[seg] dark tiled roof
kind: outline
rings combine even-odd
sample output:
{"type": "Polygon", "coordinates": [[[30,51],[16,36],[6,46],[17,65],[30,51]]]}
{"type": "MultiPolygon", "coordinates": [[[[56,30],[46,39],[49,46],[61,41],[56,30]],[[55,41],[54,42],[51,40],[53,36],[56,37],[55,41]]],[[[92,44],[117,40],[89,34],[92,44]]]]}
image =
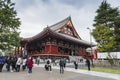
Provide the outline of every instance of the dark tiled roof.
{"type": "Polygon", "coordinates": [[[49,26],[51,28],[49,29],[56,30],[60,28],[66,24],[71,18],[70,16],[65,19],[53,25],[49,26]]]}
{"type": "Polygon", "coordinates": [[[64,38],[68,39],[72,41],[76,41],[75,42],[83,44],[89,46],[95,46],[95,44],[90,45],[92,44],[91,43],[80,39],[78,39],[74,37],[64,34],[55,32],[57,34],[64,37],[64,38]]]}

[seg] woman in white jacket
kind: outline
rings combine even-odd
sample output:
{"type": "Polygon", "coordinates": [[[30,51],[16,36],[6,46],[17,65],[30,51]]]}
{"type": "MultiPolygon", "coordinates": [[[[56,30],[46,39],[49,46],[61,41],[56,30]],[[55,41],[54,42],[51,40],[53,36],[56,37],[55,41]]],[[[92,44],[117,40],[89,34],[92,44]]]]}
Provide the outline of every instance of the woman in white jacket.
{"type": "Polygon", "coordinates": [[[26,65],[27,59],[25,58],[23,58],[22,68],[23,72],[26,68],[27,64],[26,65]]]}
{"type": "Polygon", "coordinates": [[[17,59],[16,65],[17,69],[16,73],[17,72],[21,71],[20,70],[20,67],[22,60],[20,57],[17,59]]]}

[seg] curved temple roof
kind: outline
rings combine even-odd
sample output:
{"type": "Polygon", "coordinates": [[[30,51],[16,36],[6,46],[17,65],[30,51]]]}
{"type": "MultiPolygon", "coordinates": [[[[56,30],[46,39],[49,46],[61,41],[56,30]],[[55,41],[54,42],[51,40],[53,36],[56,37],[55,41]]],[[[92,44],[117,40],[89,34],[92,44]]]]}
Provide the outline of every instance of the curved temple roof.
{"type": "MultiPolygon", "coordinates": [[[[40,37],[45,36],[43,35],[49,32],[51,32],[51,34],[55,34],[57,36],[63,37],[64,39],[72,41],[78,43],[91,47],[95,46],[96,45],[92,43],[92,44],[89,42],[85,41],[80,38],[78,38],[62,33],[61,33],[54,31],[66,25],[68,21],[71,21],[71,17],[70,16],[65,19],[55,24],[45,28],[43,31],[36,35],[32,37],[28,38],[25,38],[21,41],[32,41],[38,38],[42,38],[40,37]]],[[[76,31],[75,31],[78,36],[79,36],[76,31]]],[[[73,28],[75,27],[73,26],[72,26],[73,28]]]]}
{"type": "Polygon", "coordinates": [[[71,17],[70,16],[65,19],[53,25],[49,26],[51,28],[49,29],[56,30],[60,28],[66,24],[70,19],[71,21],[71,17]]]}

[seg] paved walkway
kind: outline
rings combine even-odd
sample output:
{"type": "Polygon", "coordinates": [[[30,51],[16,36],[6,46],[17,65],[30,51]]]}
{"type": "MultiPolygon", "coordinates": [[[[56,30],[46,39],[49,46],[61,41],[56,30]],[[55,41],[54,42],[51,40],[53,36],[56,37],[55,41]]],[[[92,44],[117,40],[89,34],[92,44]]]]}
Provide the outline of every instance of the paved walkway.
{"type": "Polygon", "coordinates": [[[33,73],[29,75],[28,76],[27,71],[13,72],[6,72],[6,70],[3,70],[2,74],[1,72],[0,75],[0,80],[120,80],[120,75],[111,74],[98,72],[83,70],[76,70],[73,68],[65,68],[65,72],[64,74],[60,74],[58,69],[60,68],[56,66],[51,67],[53,68],[52,72],[47,71],[43,68],[44,66],[44,64],[40,64],[39,66],[35,65],[34,65],[35,67],[33,69],[33,73]]]}
{"type": "MultiPolygon", "coordinates": [[[[65,71],[76,72],[74,73],[79,73],[87,75],[96,76],[100,77],[113,79],[118,80],[120,80],[120,75],[118,74],[105,73],[101,72],[92,71],[82,70],[78,69],[76,70],[73,68],[67,68],[69,67],[65,68],[65,71]]],[[[59,67],[57,66],[52,66],[53,69],[59,69],[59,67]]],[[[44,67],[44,64],[42,64],[38,66],[36,65],[34,66],[38,67],[44,67]]]]}

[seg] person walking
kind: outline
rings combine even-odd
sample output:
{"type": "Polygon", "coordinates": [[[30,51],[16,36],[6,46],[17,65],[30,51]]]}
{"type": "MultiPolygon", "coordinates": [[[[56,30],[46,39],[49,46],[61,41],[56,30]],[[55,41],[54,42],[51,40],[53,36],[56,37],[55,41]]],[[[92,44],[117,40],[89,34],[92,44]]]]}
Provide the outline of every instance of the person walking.
{"type": "Polygon", "coordinates": [[[89,59],[86,59],[86,64],[88,68],[88,71],[90,71],[90,63],[89,59]]]}
{"type": "Polygon", "coordinates": [[[40,63],[40,57],[37,57],[36,62],[38,66],[40,63]]]}
{"type": "Polygon", "coordinates": [[[75,69],[78,69],[78,61],[74,61],[75,69]]]}
{"type": "Polygon", "coordinates": [[[16,71],[16,61],[15,57],[11,57],[11,68],[12,66],[11,72],[16,71]]]}
{"type": "Polygon", "coordinates": [[[20,71],[20,67],[22,62],[22,59],[20,57],[17,59],[16,66],[16,72],[19,72],[20,71]]]}
{"type": "Polygon", "coordinates": [[[66,66],[66,58],[64,58],[64,69],[66,66]]]}
{"type": "Polygon", "coordinates": [[[7,72],[10,72],[11,61],[11,57],[9,55],[6,60],[6,64],[8,64],[6,66],[7,72]]]}
{"type": "Polygon", "coordinates": [[[30,60],[28,62],[28,73],[31,74],[32,72],[33,65],[34,63],[32,58],[30,58],[30,60]]]}
{"type": "Polygon", "coordinates": [[[23,72],[26,68],[27,64],[26,65],[27,60],[25,56],[23,59],[22,68],[23,72]]]}
{"type": "Polygon", "coordinates": [[[60,74],[63,74],[64,72],[64,59],[62,57],[59,62],[60,70],[60,74]]]}

